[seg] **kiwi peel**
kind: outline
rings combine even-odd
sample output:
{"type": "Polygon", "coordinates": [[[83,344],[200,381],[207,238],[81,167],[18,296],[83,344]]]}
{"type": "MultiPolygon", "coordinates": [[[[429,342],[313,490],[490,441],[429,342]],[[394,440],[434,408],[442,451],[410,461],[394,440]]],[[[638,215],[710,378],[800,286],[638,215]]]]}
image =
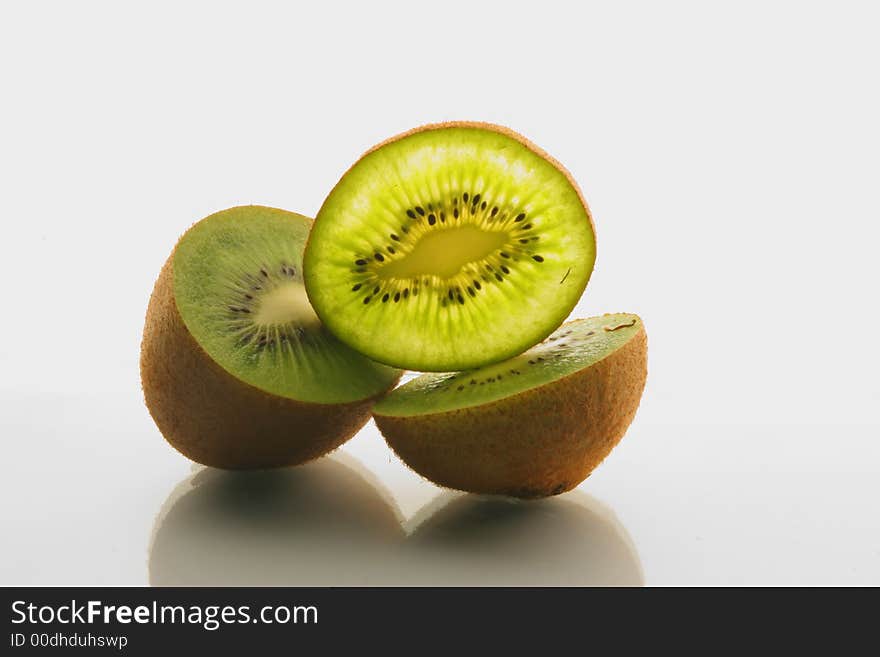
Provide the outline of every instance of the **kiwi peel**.
{"type": "Polygon", "coordinates": [[[524,498],[544,497],[568,491],[583,481],[623,437],[638,408],[647,373],[647,339],[642,321],[632,314],[613,314],[565,323],[542,343],[507,361],[471,371],[423,375],[397,388],[373,408],[374,419],[390,447],[415,471],[438,485],[476,493],[499,494],[524,498]]]}
{"type": "Polygon", "coordinates": [[[243,206],[219,212],[197,223],[181,238],[159,275],[148,307],[141,353],[141,377],[147,407],[167,441],[189,458],[205,465],[231,469],[269,468],[302,463],[333,450],[357,432],[369,418],[372,403],[399,380],[400,372],[373,362],[344,345],[326,331],[309,304],[302,283],[302,249],[312,221],[301,215],[262,206],[243,206]]]}
{"type": "Polygon", "coordinates": [[[373,359],[396,367],[422,371],[467,370],[517,355],[549,335],[573,309],[588,282],[595,259],[595,237],[590,212],[579,189],[562,166],[522,136],[502,127],[481,123],[447,123],[424,126],[379,144],[355,163],[332,190],[317,215],[304,256],[306,290],[319,317],[338,338],[373,359]]]}

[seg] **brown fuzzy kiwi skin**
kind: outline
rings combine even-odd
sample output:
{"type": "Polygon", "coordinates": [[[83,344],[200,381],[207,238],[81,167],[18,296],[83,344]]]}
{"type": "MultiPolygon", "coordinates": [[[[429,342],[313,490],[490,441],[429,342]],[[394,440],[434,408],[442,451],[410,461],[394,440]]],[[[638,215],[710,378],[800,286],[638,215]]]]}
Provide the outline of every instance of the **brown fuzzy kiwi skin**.
{"type": "Polygon", "coordinates": [[[369,419],[372,405],[379,396],[344,404],[322,404],[296,401],[266,392],[237,379],[210,358],[188,331],[177,308],[173,290],[173,252],[161,270],[148,306],[141,349],[140,368],[143,391],[148,410],[166,440],[184,456],[203,465],[235,470],[272,468],[301,464],[328,453],[350,439],[369,419]]]}
{"type": "Polygon", "coordinates": [[[389,445],[405,463],[419,474],[441,486],[481,494],[495,494],[523,498],[539,498],[559,494],[574,488],[588,476],[621,440],[636,413],[647,378],[647,339],[643,324],[640,331],[622,346],[592,366],[545,385],[484,405],[419,416],[397,417],[374,414],[376,423],[389,445]]]}

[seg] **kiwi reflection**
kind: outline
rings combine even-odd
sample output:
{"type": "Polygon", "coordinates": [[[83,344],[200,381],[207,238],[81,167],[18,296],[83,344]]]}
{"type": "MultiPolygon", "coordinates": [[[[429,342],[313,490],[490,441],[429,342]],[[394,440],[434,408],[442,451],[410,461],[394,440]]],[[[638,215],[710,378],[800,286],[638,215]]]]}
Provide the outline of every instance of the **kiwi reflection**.
{"type": "Polygon", "coordinates": [[[536,501],[525,501],[444,493],[420,512],[412,522],[416,526],[408,540],[402,558],[403,569],[409,573],[407,584],[416,585],[451,585],[637,586],[645,584],[641,562],[631,539],[612,511],[593,498],[579,491],[574,491],[560,497],[536,501]]]}
{"type": "Polygon", "coordinates": [[[524,501],[447,492],[439,495],[407,523],[411,531],[407,538],[397,509],[388,494],[356,460],[339,451],[334,455],[300,467],[253,473],[238,473],[202,468],[174,489],[157,517],[149,550],[149,580],[152,585],[441,585],[642,585],[643,576],[639,557],[630,538],[611,510],[579,490],[546,500],[524,501]]]}
{"type": "Polygon", "coordinates": [[[369,480],[371,476],[350,456],[340,453],[296,468],[250,473],[239,473],[203,468],[175,488],[158,515],[149,550],[149,580],[152,585],[358,585],[382,584],[392,580],[396,562],[394,557],[404,537],[399,515],[391,499],[369,480]]]}

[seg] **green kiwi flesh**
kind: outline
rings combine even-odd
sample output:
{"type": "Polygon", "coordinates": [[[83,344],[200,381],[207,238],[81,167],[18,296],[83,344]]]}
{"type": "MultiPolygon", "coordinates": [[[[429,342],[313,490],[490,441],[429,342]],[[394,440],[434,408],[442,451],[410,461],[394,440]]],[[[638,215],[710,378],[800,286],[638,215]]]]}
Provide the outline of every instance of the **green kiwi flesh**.
{"type": "Polygon", "coordinates": [[[391,140],[366,153],[340,180],[318,213],[305,253],[305,281],[310,301],[323,322],[341,340],[373,359],[397,367],[423,371],[448,371],[474,368],[517,355],[546,337],[565,319],[580,297],[592,272],[595,256],[595,240],[590,213],[577,187],[561,166],[521,136],[504,128],[485,124],[456,123],[427,126],[391,140]]]}
{"type": "Polygon", "coordinates": [[[446,412],[490,403],[558,380],[594,364],[630,340],[642,327],[636,315],[624,314],[611,314],[598,317],[570,322],[562,326],[544,341],[522,354],[504,362],[465,372],[424,374],[400,386],[375,406],[374,413],[383,415],[408,416],[446,412]]]}
{"type": "Polygon", "coordinates": [[[259,389],[286,398],[315,403],[343,403],[368,398],[385,390],[400,376],[397,371],[367,359],[333,337],[324,328],[308,302],[302,279],[302,252],[312,221],[304,216],[272,208],[249,206],[219,212],[193,226],[180,240],[173,256],[174,296],[180,316],[192,336],[213,360],[235,377],[259,389]]]}

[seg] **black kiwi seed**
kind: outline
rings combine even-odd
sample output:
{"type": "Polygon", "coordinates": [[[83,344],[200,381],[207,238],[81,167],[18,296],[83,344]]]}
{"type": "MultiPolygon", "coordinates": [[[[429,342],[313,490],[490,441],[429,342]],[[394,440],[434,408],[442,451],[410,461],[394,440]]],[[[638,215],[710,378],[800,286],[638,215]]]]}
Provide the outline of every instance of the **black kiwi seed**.
{"type": "Polygon", "coordinates": [[[460,304],[464,304],[464,302],[465,302],[463,297],[461,294],[457,294],[457,299],[460,304]]]}
{"type": "Polygon", "coordinates": [[[363,302],[365,305],[369,303],[372,297],[368,296],[364,298],[363,302]]]}
{"type": "Polygon", "coordinates": [[[363,266],[367,264],[367,261],[364,259],[359,259],[355,261],[355,265],[359,266],[363,266]]]}
{"type": "Polygon", "coordinates": [[[501,274],[497,273],[495,273],[495,277],[497,280],[497,281],[501,282],[503,281],[503,277],[501,274]]]}
{"type": "Polygon", "coordinates": [[[405,288],[403,292],[403,297],[404,299],[408,298],[409,294],[409,288],[405,288]]]}
{"type": "Polygon", "coordinates": [[[359,284],[355,284],[352,288],[352,291],[358,291],[362,286],[362,284],[361,283],[357,283],[359,284]]]}
{"type": "Polygon", "coordinates": [[[508,259],[510,258],[510,255],[508,253],[504,252],[500,252],[501,257],[508,259]]]}
{"type": "Polygon", "coordinates": [[[266,270],[261,268],[260,273],[261,273],[263,277],[268,278],[269,275],[268,274],[266,270]]]}
{"type": "Polygon", "coordinates": [[[394,241],[399,241],[400,238],[395,234],[391,233],[393,234],[390,234],[390,238],[394,241]]]}
{"type": "Polygon", "coordinates": [[[509,268],[507,266],[503,265],[501,265],[501,269],[504,274],[509,274],[510,272],[509,268]]]}
{"type": "Polygon", "coordinates": [[[377,261],[382,262],[384,261],[384,256],[380,253],[376,253],[375,252],[374,257],[377,261]]]}
{"type": "Polygon", "coordinates": [[[454,290],[450,289],[448,291],[448,297],[450,300],[454,300],[455,296],[453,291],[454,290]]]}
{"type": "Polygon", "coordinates": [[[523,244],[525,244],[529,242],[531,240],[527,238],[524,239],[520,239],[519,242],[523,244]]]}
{"type": "Polygon", "coordinates": [[[481,205],[481,209],[484,210],[486,209],[487,205],[487,204],[484,200],[481,205]]]}
{"type": "Polygon", "coordinates": [[[459,217],[459,212],[458,208],[455,208],[453,212],[454,219],[459,217]]]}
{"type": "Polygon", "coordinates": [[[521,230],[525,231],[531,229],[533,224],[529,223],[522,226],[521,230]]]}
{"type": "Polygon", "coordinates": [[[474,280],[473,283],[474,287],[478,290],[482,289],[481,288],[481,284],[476,280],[474,280]]]}
{"type": "Polygon", "coordinates": [[[468,286],[467,289],[468,294],[473,297],[477,296],[476,295],[476,293],[472,287],[468,286]]]}
{"type": "Polygon", "coordinates": [[[520,222],[524,220],[525,219],[525,215],[524,213],[520,213],[515,219],[514,221],[516,222],[520,222]]]}
{"type": "Polygon", "coordinates": [[[539,263],[544,261],[544,259],[542,256],[538,255],[534,255],[533,257],[532,255],[533,260],[534,260],[539,263]]]}
{"type": "Polygon", "coordinates": [[[413,219],[417,218],[416,217],[415,213],[412,209],[408,209],[406,212],[407,216],[408,216],[413,219]]]}
{"type": "Polygon", "coordinates": [[[478,192],[473,198],[473,204],[475,204],[479,203],[481,196],[478,192]]]}
{"type": "Polygon", "coordinates": [[[423,216],[425,215],[425,211],[422,207],[418,206],[415,209],[417,213],[421,216],[423,216]]]}
{"type": "Polygon", "coordinates": [[[446,217],[445,212],[441,211],[439,214],[441,223],[446,221],[446,217]]]}
{"type": "Polygon", "coordinates": [[[387,249],[388,253],[393,255],[394,254],[396,253],[395,249],[391,246],[388,246],[387,249]]]}
{"type": "Polygon", "coordinates": [[[468,193],[466,191],[463,195],[463,198],[464,202],[467,202],[469,197],[468,193]]]}
{"type": "Polygon", "coordinates": [[[497,206],[496,206],[492,208],[491,213],[490,212],[491,217],[495,217],[499,210],[497,206]]]}
{"type": "Polygon", "coordinates": [[[382,300],[383,303],[387,302],[389,298],[390,298],[388,293],[387,293],[383,295],[382,300]]]}
{"type": "Polygon", "coordinates": [[[395,293],[394,298],[395,299],[393,299],[395,303],[399,302],[400,298],[401,298],[401,294],[398,292],[399,293],[395,293]]]}
{"type": "Polygon", "coordinates": [[[380,286],[375,286],[373,290],[373,295],[378,294],[378,293],[380,290],[380,286]]]}
{"type": "Polygon", "coordinates": [[[460,391],[464,390],[464,386],[463,385],[459,385],[457,389],[459,391],[460,391]]]}
{"type": "Polygon", "coordinates": [[[436,221],[436,218],[434,214],[430,214],[428,217],[428,221],[429,225],[435,225],[436,221]]]}

